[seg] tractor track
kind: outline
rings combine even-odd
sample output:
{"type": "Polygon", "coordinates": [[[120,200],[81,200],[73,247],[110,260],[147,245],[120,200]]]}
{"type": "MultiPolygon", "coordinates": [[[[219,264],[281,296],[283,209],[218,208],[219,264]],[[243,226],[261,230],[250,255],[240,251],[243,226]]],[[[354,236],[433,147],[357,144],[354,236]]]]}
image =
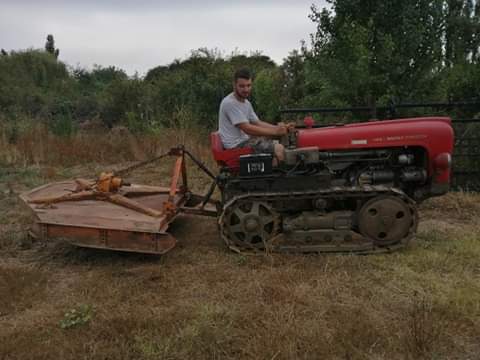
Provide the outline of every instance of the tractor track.
{"type": "Polygon", "coordinates": [[[418,224],[417,204],[400,189],[379,185],[368,185],[366,186],[344,187],[339,186],[315,191],[303,191],[268,193],[249,193],[235,196],[226,203],[218,220],[221,237],[230,249],[236,252],[256,252],[260,251],[290,253],[343,253],[374,254],[392,252],[404,248],[415,235],[418,224]],[[380,196],[386,196],[398,199],[405,203],[412,215],[412,220],[407,234],[396,243],[380,246],[373,240],[357,232],[355,233],[361,237],[361,242],[355,242],[308,244],[285,244],[285,235],[278,227],[278,232],[260,249],[240,245],[229,237],[229,230],[225,220],[230,209],[240,202],[247,201],[272,204],[276,201],[283,201],[291,199],[311,199],[320,197],[327,199],[352,199],[364,201],[363,203],[380,196]]]}

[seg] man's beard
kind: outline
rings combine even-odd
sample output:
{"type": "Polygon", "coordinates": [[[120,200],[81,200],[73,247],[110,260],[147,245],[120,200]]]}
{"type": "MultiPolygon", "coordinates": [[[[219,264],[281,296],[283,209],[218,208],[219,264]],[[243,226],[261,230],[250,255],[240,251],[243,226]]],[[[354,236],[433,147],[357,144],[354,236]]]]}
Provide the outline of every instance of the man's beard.
{"type": "Polygon", "coordinates": [[[244,100],[248,99],[248,98],[250,95],[250,93],[249,93],[245,96],[241,93],[235,90],[235,93],[237,97],[244,100]]]}

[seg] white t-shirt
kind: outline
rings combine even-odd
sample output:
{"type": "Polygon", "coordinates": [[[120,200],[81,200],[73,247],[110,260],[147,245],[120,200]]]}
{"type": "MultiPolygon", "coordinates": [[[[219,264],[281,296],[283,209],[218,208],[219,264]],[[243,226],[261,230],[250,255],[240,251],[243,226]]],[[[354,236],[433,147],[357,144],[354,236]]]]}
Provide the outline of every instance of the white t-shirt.
{"type": "Polygon", "coordinates": [[[219,114],[219,132],[224,148],[228,149],[236,147],[241,143],[249,139],[250,137],[240,129],[237,125],[242,123],[255,122],[259,120],[253,109],[251,103],[246,99],[242,102],[237,100],[233,92],[232,92],[223,99],[220,105],[219,114]]]}

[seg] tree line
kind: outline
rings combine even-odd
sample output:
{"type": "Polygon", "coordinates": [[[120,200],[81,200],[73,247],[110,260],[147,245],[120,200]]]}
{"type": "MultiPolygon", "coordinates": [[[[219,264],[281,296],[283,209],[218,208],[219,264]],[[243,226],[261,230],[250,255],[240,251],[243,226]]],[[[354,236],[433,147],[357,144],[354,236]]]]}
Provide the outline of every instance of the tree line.
{"type": "Polygon", "coordinates": [[[21,119],[46,122],[55,133],[68,134],[75,130],[77,124],[95,119],[107,127],[123,125],[138,133],[175,125],[197,125],[207,128],[215,128],[220,100],[231,91],[232,74],[238,67],[249,67],[256,76],[252,101],[261,118],[273,121],[280,118],[279,109],[297,107],[382,105],[392,101],[397,103],[418,101],[447,100],[451,101],[477,99],[480,93],[480,1],[468,0],[407,0],[396,2],[373,0],[329,0],[329,8],[320,9],[313,5],[309,18],[316,24],[316,31],[299,48],[291,51],[280,65],[261,53],[224,55],[215,50],[205,49],[194,50],[187,58],[150,69],[144,77],[130,77],[122,70],[112,66],[107,67],[97,66],[90,70],[70,67],[59,59],[59,49],[55,48],[53,37],[48,39],[44,50],[1,51],[0,60],[0,121],[16,124],[21,119]]]}

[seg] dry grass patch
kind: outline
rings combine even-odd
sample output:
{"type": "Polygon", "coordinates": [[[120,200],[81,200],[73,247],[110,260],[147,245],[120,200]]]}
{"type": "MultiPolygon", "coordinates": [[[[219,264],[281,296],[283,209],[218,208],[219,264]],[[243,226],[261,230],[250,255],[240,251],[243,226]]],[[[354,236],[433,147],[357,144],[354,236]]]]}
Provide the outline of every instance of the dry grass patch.
{"type": "MultiPolygon", "coordinates": [[[[73,151],[68,157],[82,154],[74,166],[66,168],[45,157],[38,166],[12,169],[0,176],[0,271],[0,290],[7,296],[0,304],[9,311],[7,316],[0,316],[0,358],[17,359],[159,359],[318,359],[410,359],[475,358],[480,351],[478,332],[480,326],[479,243],[480,229],[478,225],[479,196],[463,193],[427,200],[420,208],[421,222],[418,236],[405,250],[390,254],[370,256],[332,255],[239,255],[228,251],[219,237],[215,219],[180,216],[170,228],[179,241],[177,248],[164,256],[149,256],[77,248],[63,242],[33,243],[30,250],[18,246],[21,236],[9,238],[6,234],[20,234],[28,224],[28,214],[9,190],[11,181],[16,191],[68,177],[96,175],[103,168],[117,169],[133,163],[135,159],[155,153],[186,134],[173,134],[171,138],[147,149],[149,140],[113,138],[107,141],[121,141],[124,153],[98,155],[104,139],[91,146],[85,153],[73,151]],[[60,325],[66,313],[84,306],[92,309],[91,318],[63,330],[60,325]],[[92,159],[99,159],[111,165],[104,166],[99,162],[84,164],[92,159]]],[[[153,164],[130,174],[128,181],[167,185],[171,170],[169,161],[162,164],[153,164]]],[[[191,185],[196,192],[204,191],[209,180],[191,166],[191,185]]],[[[191,142],[190,150],[211,163],[209,149],[204,144],[191,142]]],[[[79,148],[86,138],[71,147],[79,148]]]]}
{"type": "Polygon", "coordinates": [[[0,317],[9,316],[16,313],[30,308],[36,303],[44,301],[44,296],[46,289],[47,281],[47,277],[45,273],[37,268],[25,267],[13,267],[5,265],[0,265],[0,317]]]}
{"type": "Polygon", "coordinates": [[[466,223],[472,221],[474,224],[478,224],[477,218],[480,211],[480,194],[476,193],[462,192],[452,192],[440,197],[431,198],[422,203],[421,208],[421,214],[423,218],[427,218],[460,223],[466,223]]]}
{"type": "Polygon", "coordinates": [[[70,136],[58,137],[49,132],[44,125],[39,124],[29,126],[22,130],[14,141],[10,141],[6,134],[8,130],[0,125],[0,163],[7,165],[25,167],[31,165],[46,165],[55,167],[62,166],[70,166],[92,162],[101,163],[118,163],[126,161],[135,161],[148,159],[160,154],[177,145],[182,144],[193,153],[204,159],[211,158],[210,153],[206,145],[208,141],[208,133],[202,128],[168,128],[162,129],[153,134],[143,134],[137,135],[133,134],[123,127],[115,128],[111,130],[105,129],[94,131],[80,131],[70,136]]]}

